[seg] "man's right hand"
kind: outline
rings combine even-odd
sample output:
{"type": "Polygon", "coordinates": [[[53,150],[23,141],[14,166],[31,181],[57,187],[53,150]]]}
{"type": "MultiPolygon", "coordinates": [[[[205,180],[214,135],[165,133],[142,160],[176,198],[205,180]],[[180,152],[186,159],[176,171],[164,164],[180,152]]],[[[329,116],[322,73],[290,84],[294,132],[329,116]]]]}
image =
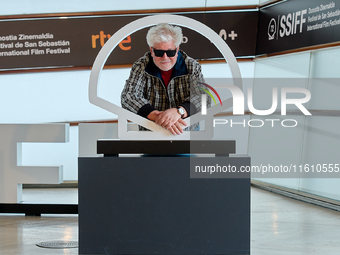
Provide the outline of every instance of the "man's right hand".
{"type": "Polygon", "coordinates": [[[161,113],[163,112],[161,111],[155,110],[151,112],[147,117],[149,120],[154,121],[156,120],[157,116],[161,113]]]}

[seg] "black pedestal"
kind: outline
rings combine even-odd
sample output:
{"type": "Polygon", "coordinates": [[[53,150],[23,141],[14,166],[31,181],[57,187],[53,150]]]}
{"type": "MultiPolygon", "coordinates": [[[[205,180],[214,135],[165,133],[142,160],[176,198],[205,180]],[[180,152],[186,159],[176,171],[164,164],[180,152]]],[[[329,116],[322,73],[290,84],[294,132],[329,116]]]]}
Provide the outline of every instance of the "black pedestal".
{"type": "MultiPolygon", "coordinates": [[[[115,157],[79,158],[79,254],[250,254],[250,178],[190,178],[190,167],[196,161],[189,157],[115,157]]],[[[250,165],[249,157],[241,158],[215,157],[219,165],[250,165]]],[[[213,159],[209,158],[210,165],[213,159]]]]}

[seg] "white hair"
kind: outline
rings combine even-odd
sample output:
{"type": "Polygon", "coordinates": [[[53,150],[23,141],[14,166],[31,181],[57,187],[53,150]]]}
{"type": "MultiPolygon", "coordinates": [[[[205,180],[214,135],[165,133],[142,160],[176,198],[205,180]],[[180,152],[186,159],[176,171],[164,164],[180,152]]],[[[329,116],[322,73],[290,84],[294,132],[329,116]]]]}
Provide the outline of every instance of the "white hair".
{"type": "Polygon", "coordinates": [[[148,32],[146,37],[148,45],[151,47],[153,47],[155,43],[168,42],[173,42],[177,48],[180,44],[181,44],[183,36],[181,27],[170,25],[166,23],[161,23],[151,28],[150,28],[148,32]]]}

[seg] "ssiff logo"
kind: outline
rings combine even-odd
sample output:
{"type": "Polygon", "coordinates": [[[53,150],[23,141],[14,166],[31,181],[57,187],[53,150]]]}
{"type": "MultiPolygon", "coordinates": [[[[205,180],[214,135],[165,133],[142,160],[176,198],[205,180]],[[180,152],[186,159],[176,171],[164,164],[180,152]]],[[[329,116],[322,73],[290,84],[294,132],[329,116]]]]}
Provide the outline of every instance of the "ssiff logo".
{"type": "Polygon", "coordinates": [[[268,27],[268,40],[272,40],[276,38],[277,39],[303,33],[305,27],[307,22],[306,15],[308,13],[307,9],[303,9],[305,10],[301,10],[283,15],[279,15],[276,20],[274,17],[270,21],[268,27]]]}
{"type": "Polygon", "coordinates": [[[277,29],[276,20],[273,18],[272,18],[269,24],[268,29],[268,38],[269,40],[273,40],[275,37],[275,36],[277,29]]]}

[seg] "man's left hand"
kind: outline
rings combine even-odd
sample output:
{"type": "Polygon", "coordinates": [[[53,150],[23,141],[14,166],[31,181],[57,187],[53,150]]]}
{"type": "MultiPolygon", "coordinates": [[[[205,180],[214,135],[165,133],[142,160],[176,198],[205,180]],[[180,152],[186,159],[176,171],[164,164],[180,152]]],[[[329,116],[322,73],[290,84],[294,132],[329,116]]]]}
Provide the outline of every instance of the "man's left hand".
{"type": "Polygon", "coordinates": [[[181,119],[181,115],[179,113],[177,108],[170,108],[172,109],[168,109],[160,113],[156,118],[155,123],[160,126],[166,129],[168,129],[178,122],[179,119],[181,119]]]}
{"type": "Polygon", "coordinates": [[[183,119],[179,119],[174,125],[167,129],[174,135],[179,135],[183,133],[183,126],[186,126],[187,125],[185,121],[183,119]]]}

